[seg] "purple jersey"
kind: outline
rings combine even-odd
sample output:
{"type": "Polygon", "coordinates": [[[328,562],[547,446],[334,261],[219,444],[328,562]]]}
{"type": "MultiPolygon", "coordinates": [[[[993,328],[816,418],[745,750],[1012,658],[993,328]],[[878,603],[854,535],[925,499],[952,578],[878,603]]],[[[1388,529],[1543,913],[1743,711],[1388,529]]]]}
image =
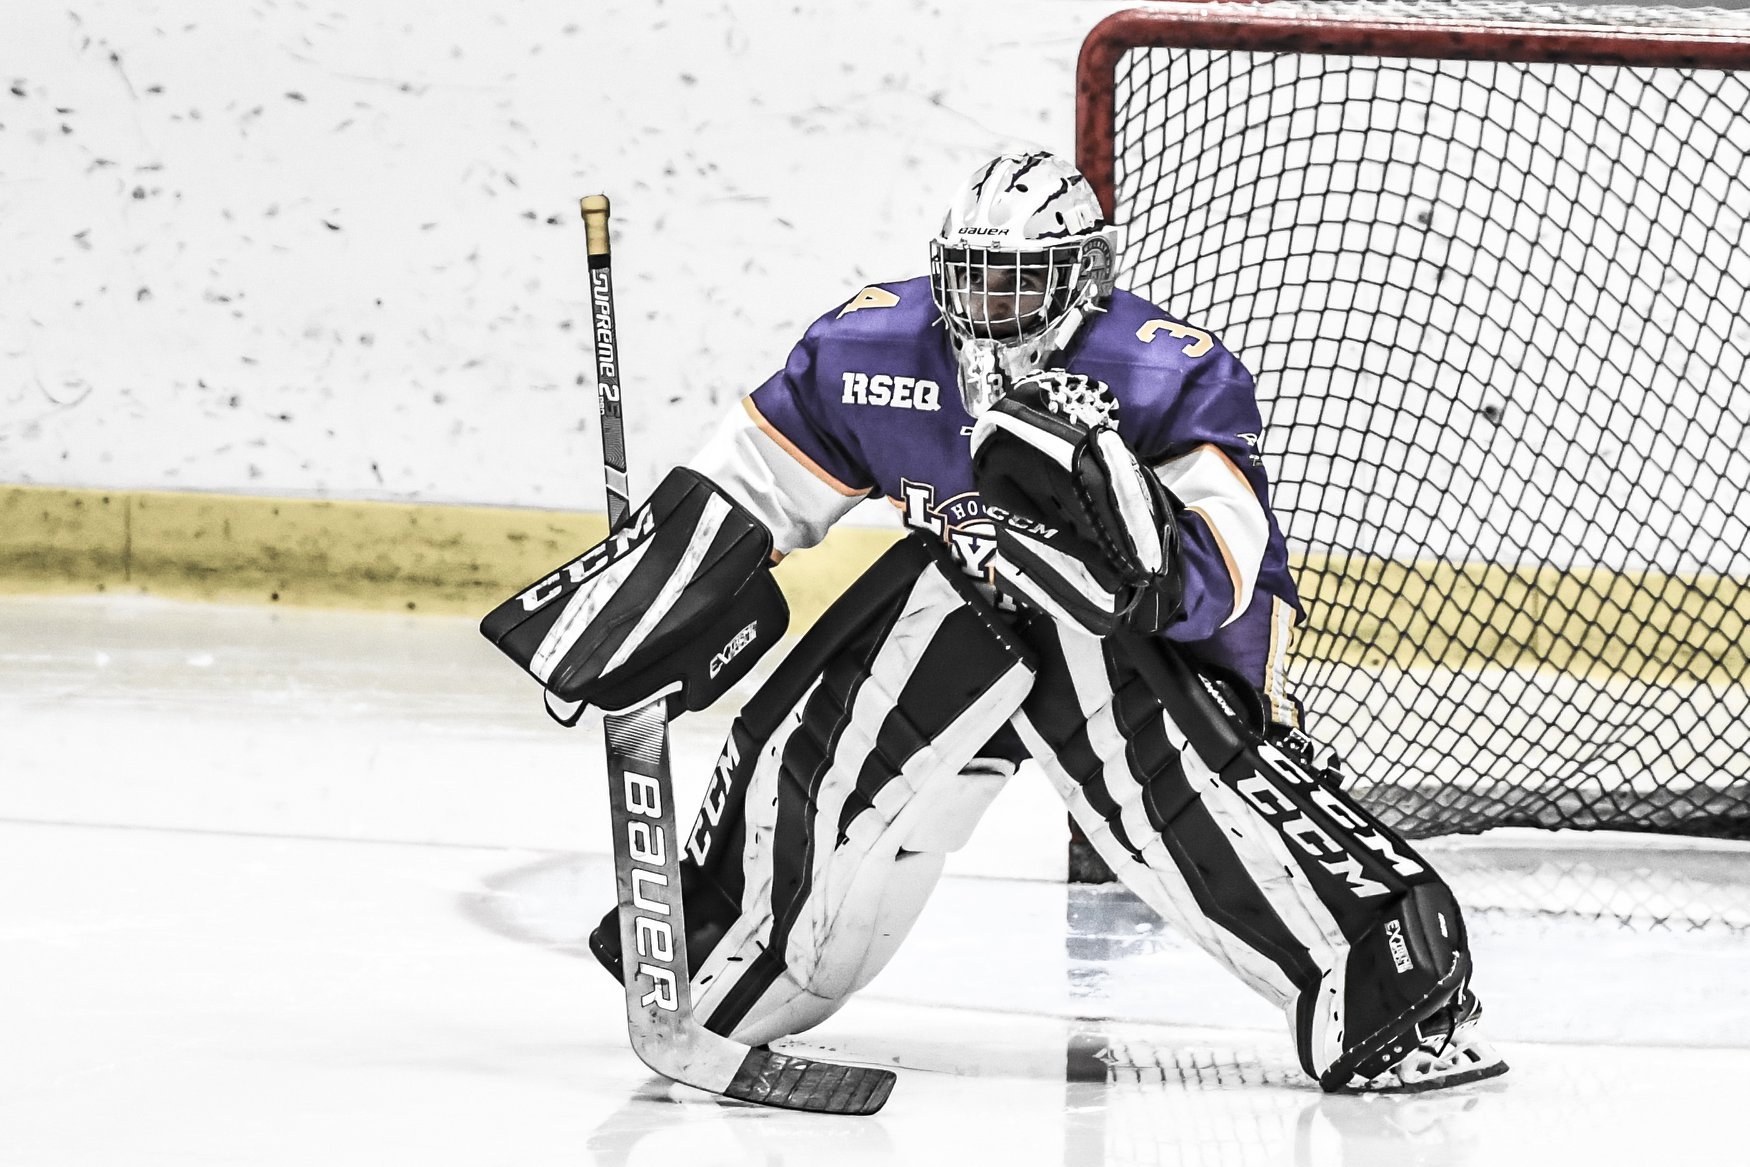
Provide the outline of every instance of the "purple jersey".
{"type": "MultiPolygon", "coordinates": [[[[1268,484],[1258,451],[1262,426],[1250,372],[1209,334],[1183,324],[1134,294],[1116,291],[1106,312],[1092,315],[1062,365],[1106,383],[1118,402],[1118,432],[1185,504],[1179,515],[1185,584],[1185,617],[1165,633],[1203,657],[1236,669],[1264,688],[1284,630],[1272,613],[1281,606],[1300,611],[1282,534],[1268,508],[1268,484]]],[[[969,440],[974,420],[962,406],[953,358],[926,277],[871,287],[813,323],[780,371],[752,394],[753,409],[844,493],[880,492],[899,510],[907,526],[942,539],[968,572],[986,578],[995,536],[974,486],[969,440]]]]}

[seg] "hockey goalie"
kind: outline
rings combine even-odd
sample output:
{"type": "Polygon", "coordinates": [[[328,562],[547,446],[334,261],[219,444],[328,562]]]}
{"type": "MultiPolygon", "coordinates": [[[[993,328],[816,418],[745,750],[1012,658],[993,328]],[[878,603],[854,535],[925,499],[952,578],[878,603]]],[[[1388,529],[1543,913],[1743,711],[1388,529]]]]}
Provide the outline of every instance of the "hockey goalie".
{"type": "MultiPolygon", "coordinates": [[[[799,641],[736,718],[686,845],[683,880],[688,965],[697,1014],[711,1031],[757,1046],[819,1025],[884,968],[918,917],[944,866],[1024,759],[1032,758],[1111,870],[1142,900],[1286,1013],[1303,1069],[1327,1091],[1416,1091],[1493,1077],[1508,1067],[1480,1036],[1465,927],[1452,893],[1421,856],[1343,791],[1339,765],[1305,733],[1283,683],[1299,603],[1269,498],[1252,376],[1212,335],[1115,286],[1115,236],[1083,175],[1050,154],[1004,155],[979,168],[951,203],[925,277],[865,287],[812,324],[779,371],[742,401],[691,463],[668,476],[627,528],[523,596],[564,595],[565,635],[504,621],[493,638],[560,698],[618,711],[665,693],[674,708],[703,708],[775,641],[783,603],[767,568],[777,555],[813,545],[861,500],[882,495],[910,529],[799,641]]],[[[620,975],[620,932],[612,912],[590,941],[602,965],[620,975]]]]}

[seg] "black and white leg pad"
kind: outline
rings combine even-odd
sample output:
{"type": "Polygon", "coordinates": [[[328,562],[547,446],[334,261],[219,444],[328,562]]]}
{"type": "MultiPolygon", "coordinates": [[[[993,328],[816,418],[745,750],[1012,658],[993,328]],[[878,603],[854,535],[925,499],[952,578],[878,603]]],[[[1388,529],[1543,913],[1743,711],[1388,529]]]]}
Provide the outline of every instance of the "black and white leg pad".
{"type": "Polygon", "coordinates": [[[1289,1015],[1303,1067],[1329,1090],[1379,1071],[1415,1039],[1417,1023],[1441,1010],[1464,986],[1470,967],[1462,920],[1449,890],[1417,854],[1352,800],[1265,742],[1255,728],[1158,638],[1120,636],[1103,641],[1038,618],[1021,629],[1039,655],[1039,676],[1014,725],[1059,790],[1091,843],[1130,890],[1289,1015]]]}
{"type": "Polygon", "coordinates": [[[659,693],[669,693],[676,708],[702,710],[735,683],[786,630],[789,609],[769,571],[772,543],[769,531],[712,481],[687,468],[676,468],[619,531],[498,606],[482,620],[481,632],[542,684],[553,699],[615,711],[637,707],[659,693]]]}
{"type": "MultiPolygon", "coordinates": [[[[906,539],[880,560],[810,630],[738,717],[686,846],[683,873],[695,1007],[708,1028],[753,1045],[798,1032],[824,1021],[887,963],[922,909],[948,853],[959,848],[1015,768],[1011,763],[974,756],[1017,709],[1032,684],[1031,656],[955,567],[919,539],[906,539]]],[[[616,959],[606,927],[591,941],[606,964],[616,959]]]]}

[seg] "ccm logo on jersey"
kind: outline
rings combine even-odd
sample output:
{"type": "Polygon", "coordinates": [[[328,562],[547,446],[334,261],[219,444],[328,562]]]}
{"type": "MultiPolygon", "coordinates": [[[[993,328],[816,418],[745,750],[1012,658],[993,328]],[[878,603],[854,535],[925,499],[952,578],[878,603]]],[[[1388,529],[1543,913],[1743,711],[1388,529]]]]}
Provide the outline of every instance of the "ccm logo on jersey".
{"type": "Polygon", "coordinates": [[[573,585],[579,584],[606,565],[622,558],[654,531],[654,515],[650,507],[645,507],[628,526],[612,534],[607,541],[591,549],[518,595],[517,599],[525,610],[533,613],[563,593],[562,577],[573,585]]]}
{"type": "Polygon", "coordinates": [[[940,386],[933,380],[883,374],[869,374],[861,372],[844,372],[842,403],[907,408],[923,411],[940,411],[940,386]]]}
{"type": "Polygon", "coordinates": [[[756,638],[757,630],[757,620],[740,630],[722,650],[714,654],[709,664],[709,676],[715,678],[723,667],[727,666],[742,650],[756,638]]]}
{"type": "Polygon", "coordinates": [[[649,978],[650,988],[640,999],[640,1005],[674,1011],[678,1008],[678,961],[673,929],[669,922],[680,888],[671,886],[663,867],[666,863],[668,842],[659,820],[662,814],[660,789],[655,779],[628,771],[625,775],[624,793],[629,814],[626,827],[634,923],[635,948],[638,956],[649,959],[639,962],[638,975],[649,978]]]}

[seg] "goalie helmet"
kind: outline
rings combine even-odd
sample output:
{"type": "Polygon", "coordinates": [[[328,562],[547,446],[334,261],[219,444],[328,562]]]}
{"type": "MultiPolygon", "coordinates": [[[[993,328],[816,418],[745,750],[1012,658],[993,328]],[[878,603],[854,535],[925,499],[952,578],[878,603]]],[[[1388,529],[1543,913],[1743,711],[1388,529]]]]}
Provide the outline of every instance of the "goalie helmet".
{"type": "Polygon", "coordinates": [[[1102,310],[1114,286],[1115,236],[1090,185],[1075,167],[1047,152],[999,156],[976,171],[950,208],[932,248],[931,287],[956,358],[962,399],[969,413],[978,417],[1019,377],[1042,368],[1071,341],[1089,314],[1102,310]]]}

